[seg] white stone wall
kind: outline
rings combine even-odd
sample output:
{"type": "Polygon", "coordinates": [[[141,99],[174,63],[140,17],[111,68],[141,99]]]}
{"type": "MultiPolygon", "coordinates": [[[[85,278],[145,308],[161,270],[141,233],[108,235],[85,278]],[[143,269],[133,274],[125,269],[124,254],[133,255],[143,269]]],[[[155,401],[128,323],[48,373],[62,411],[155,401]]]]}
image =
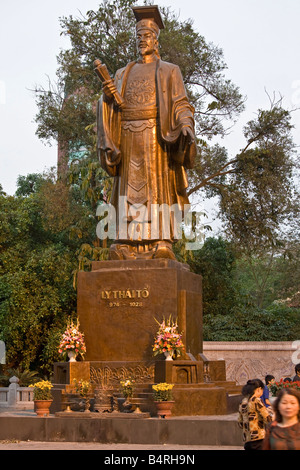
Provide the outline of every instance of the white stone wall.
{"type": "Polygon", "coordinates": [[[258,378],[264,381],[265,376],[268,374],[274,375],[276,381],[282,378],[289,377],[293,378],[295,374],[295,364],[300,363],[300,341],[288,342],[203,342],[203,354],[210,360],[225,360],[226,366],[226,376],[227,380],[232,380],[240,385],[244,385],[249,379],[258,378]]]}

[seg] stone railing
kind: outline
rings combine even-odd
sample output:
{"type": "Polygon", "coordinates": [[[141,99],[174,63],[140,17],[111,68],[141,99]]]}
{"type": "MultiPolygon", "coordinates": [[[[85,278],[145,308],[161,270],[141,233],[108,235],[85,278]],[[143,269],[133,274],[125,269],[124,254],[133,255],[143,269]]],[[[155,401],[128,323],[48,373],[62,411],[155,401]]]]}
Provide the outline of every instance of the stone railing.
{"type": "Polygon", "coordinates": [[[10,385],[7,387],[0,387],[0,408],[6,408],[29,409],[33,409],[33,388],[29,387],[20,387],[18,378],[15,376],[9,379],[10,385]]]}
{"type": "Polygon", "coordinates": [[[210,360],[225,360],[226,374],[227,380],[232,380],[240,385],[244,385],[249,379],[258,378],[264,381],[266,375],[270,374],[274,376],[276,381],[286,377],[293,377],[295,374],[295,364],[300,362],[300,341],[288,342],[250,342],[203,342],[203,354],[210,360]]]}

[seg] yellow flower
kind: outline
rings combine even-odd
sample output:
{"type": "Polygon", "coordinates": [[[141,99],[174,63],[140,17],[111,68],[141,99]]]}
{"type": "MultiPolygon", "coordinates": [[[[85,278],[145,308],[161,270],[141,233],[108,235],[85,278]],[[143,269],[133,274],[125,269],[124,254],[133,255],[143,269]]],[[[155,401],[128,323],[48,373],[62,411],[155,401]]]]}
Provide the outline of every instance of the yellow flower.
{"type": "Polygon", "coordinates": [[[158,383],[160,384],[152,385],[152,388],[154,392],[154,400],[157,401],[168,401],[172,400],[172,390],[174,386],[174,384],[162,383],[158,383]]]}
{"type": "Polygon", "coordinates": [[[158,383],[160,384],[154,385],[151,387],[156,391],[168,391],[173,389],[174,385],[175,384],[162,383],[158,383]]]}
{"type": "Polygon", "coordinates": [[[38,388],[44,390],[49,388],[50,390],[53,386],[50,381],[42,380],[43,381],[37,382],[35,383],[30,385],[30,387],[38,388]]]}

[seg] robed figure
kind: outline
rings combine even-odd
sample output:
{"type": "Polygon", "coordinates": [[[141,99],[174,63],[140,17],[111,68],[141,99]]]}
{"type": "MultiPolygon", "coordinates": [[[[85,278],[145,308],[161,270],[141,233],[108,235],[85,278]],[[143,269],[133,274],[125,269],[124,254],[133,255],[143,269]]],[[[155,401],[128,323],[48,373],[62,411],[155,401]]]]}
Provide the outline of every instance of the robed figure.
{"type": "Polygon", "coordinates": [[[102,167],[114,180],[111,202],[117,211],[117,234],[116,239],[110,250],[110,259],[160,258],[158,257],[175,258],[172,249],[174,238],[174,228],[171,217],[169,230],[162,230],[161,226],[153,232],[153,217],[160,217],[162,212],[156,213],[162,207],[175,207],[182,212],[188,204],[186,169],[192,168],[196,150],[193,115],[195,111],[188,101],[181,73],[179,67],[161,60],[158,51],[158,37],[163,25],[158,8],[152,7],[133,7],[137,21],[136,28],[137,49],[139,54],[138,60],[117,71],[114,79],[104,83],[103,94],[98,103],[97,114],[98,152],[102,167]],[[122,106],[113,97],[117,94],[122,97],[122,106]],[[139,213],[140,217],[135,219],[134,215],[139,213]],[[119,225],[122,219],[122,231],[119,225]],[[124,221],[128,230],[124,230],[124,221]]]}

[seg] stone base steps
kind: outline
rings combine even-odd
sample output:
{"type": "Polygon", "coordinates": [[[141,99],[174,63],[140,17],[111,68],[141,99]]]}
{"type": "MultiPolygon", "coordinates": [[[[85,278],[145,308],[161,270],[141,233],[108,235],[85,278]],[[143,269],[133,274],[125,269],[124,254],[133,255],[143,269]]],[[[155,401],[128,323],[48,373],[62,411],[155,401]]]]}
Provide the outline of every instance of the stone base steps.
{"type": "Polygon", "coordinates": [[[237,415],[215,416],[171,417],[170,419],[148,418],[143,417],[139,419],[130,414],[121,418],[114,414],[104,417],[97,413],[90,413],[93,418],[86,418],[82,412],[82,417],[72,416],[72,413],[65,413],[60,416],[51,415],[44,418],[33,416],[9,416],[0,413],[0,440],[7,440],[57,442],[86,442],[140,444],[154,445],[158,444],[224,446],[243,446],[242,433],[237,423],[237,415]]]}

